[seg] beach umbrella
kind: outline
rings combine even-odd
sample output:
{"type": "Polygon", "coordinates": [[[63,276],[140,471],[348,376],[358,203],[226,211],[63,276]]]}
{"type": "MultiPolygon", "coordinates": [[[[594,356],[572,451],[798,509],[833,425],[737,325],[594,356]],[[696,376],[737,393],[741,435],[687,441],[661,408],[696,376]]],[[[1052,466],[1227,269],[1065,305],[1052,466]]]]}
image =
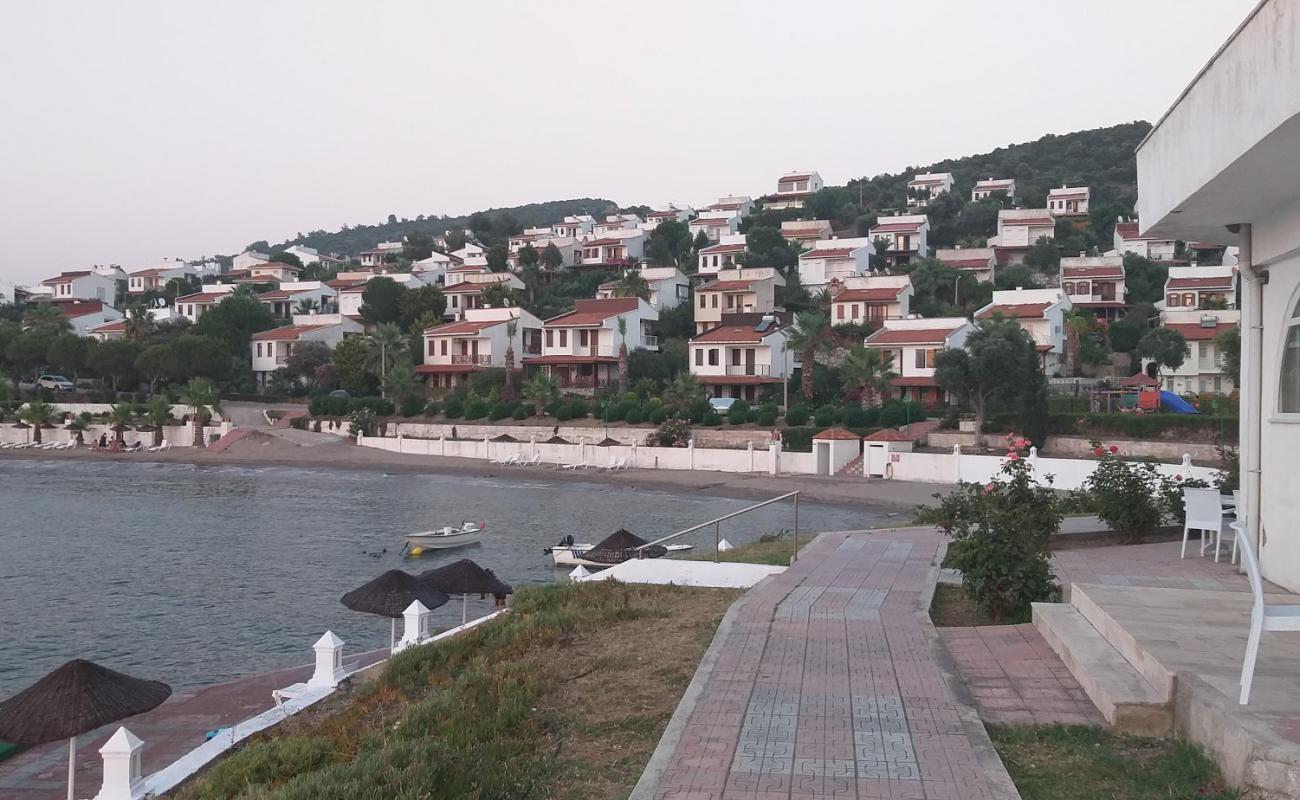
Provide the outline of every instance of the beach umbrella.
{"type": "Polygon", "coordinates": [[[75,659],[67,662],[26,689],[0,703],[0,739],[20,745],[34,745],[69,739],[68,799],[74,798],[76,737],[105,725],[155,708],[169,697],[172,690],[167,684],[133,677],[85,660],[75,659]]]}
{"type": "MultiPolygon", "coordinates": [[[[647,541],[631,533],[625,529],[620,528],[608,537],[595,545],[584,553],[582,557],[587,560],[612,565],[637,557],[638,553],[637,548],[647,544],[647,541]]],[[[667,549],[660,545],[648,546],[639,551],[641,555],[651,558],[661,557],[667,553],[667,549]]]]}
{"type": "Polygon", "coordinates": [[[341,596],[341,603],[353,610],[388,617],[392,620],[390,627],[390,651],[395,643],[396,619],[401,618],[405,609],[415,600],[419,600],[425,607],[431,610],[447,603],[449,599],[446,593],[430,585],[416,576],[401,570],[393,569],[341,596]]]}
{"type": "Polygon", "coordinates": [[[485,569],[470,559],[462,559],[420,574],[419,579],[448,594],[457,594],[462,596],[462,626],[467,620],[467,599],[470,594],[502,596],[512,594],[513,590],[511,586],[497,578],[491,569],[485,569]]]}

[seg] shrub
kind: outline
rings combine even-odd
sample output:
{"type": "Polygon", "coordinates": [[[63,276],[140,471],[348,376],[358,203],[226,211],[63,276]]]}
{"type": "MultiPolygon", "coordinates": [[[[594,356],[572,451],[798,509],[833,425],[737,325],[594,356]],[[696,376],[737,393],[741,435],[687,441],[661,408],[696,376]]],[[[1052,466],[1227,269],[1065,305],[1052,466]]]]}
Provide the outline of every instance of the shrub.
{"type": "Polygon", "coordinates": [[[347,417],[349,424],[349,434],[353,436],[360,434],[368,436],[372,435],[375,427],[376,419],[375,413],[369,408],[363,407],[349,413],[347,417]]]}
{"type": "Polygon", "coordinates": [[[704,414],[701,421],[703,425],[713,427],[720,426],[723,421],[721,416],[716,412],[711,409],[704,414]]]}
{"type": "Polygon", "coordinates": [[[605,412],[604,418],[611,422],[620,421],[624,420],[629,407],[623,401],[619,401],[608,406],[605,412]]]}
{"type": "Polygon", "coordinates": [[[641,423],[643,418],[641,410],[637,407],[629,408],[624,418],[625,422],[631,425],[636,425],[641,423]]]}
{"type": "Polygon", "coordinates": [[[891,400],[882,406],[879,413],[878,423],[881,427],[896,428],[902,425],[925,419],[926,415],[924,408],[919,403],[908,401],[891,400]]]}
{"type": "Polygon", "coordinates": [[[405,398],[401,404],[401,416],[409,418],[418,416],[423,413],[425,406],[425,402],[417,396],[412,395],[405,398]]]}
{"type": "Polygon", "coordinates": [[[447,400],[443,408],[443,413],[446,418],[451,419],[457,419],[463,416],[464,412],[464,404],[460,399],[452,398],[447,400]]]}
{"type": "Polygon", "coordinates": [[[570,403],[570,413],[572,419],[582,419],[587,417],[589,412],[589,406],[587,401],[582,398],[574,398],[570,403]]]}
{"type": "Polygon", "coordinates": [[[528,414],[527,408],[523,405],[517,405],[514,409],[511,414],[512,419],[517,420],[523,420],[527,418],[528,414]]]}
{"type": "Polygon", "coordinates": [[[425,417],[436,417],[440,412],[440,406],[438,402],[434,401],[430,401],[424,406],[423,413],[425,417]]]}
{"type": "Polygon", "coordinates": [[[793,406],[786,411],[785,418],[785,425],[796,427],[806,425],[809,419],[809,413],[807,408],[803,406],[793,406]]]}
{"type": "Polygon", "coordinates": [[[555,419],[561,422],[566,422],[573,419],[573,412],[572,405],[568,404],[562,404],[555,409],[554,414],[555,419]]]}
{"type": "Polygon", "coordinates": [[[631,406],[639,405],[641,399],[635,391],[627,391],[622,397],[622,402],[626,404],[630,407],[631,406]]]}
{"type": "Polygon", "coordinates": [[[728,410],[728,420],[731,424],[736,425],[745,424],[750,421],[751,411],[749,404],[743,400],[737,399],[728,410]]]}
{"type": "Polygon", "coordinates": [[[677,419],[667,419],[661,423],[655,431],[651,433],[647,439],[647,444],[651,446],[668,447],[686,447],[691,438],[691,428],[685,421],[677,419]]]}
{"type": "Polygon", "coordinates": [[[786,451],[805,452],[812,452],[812,437],[820,430],[813,426],[801,427],[791,427],[787,426],[781,430],[782,444],[782,449],[786,451]]]}
{"type": "Polygon", "coordinates": [[[487,416],[490,421],[498,421],[509,417],[513,412],[512,406],[503,402],[499,402],[491,406],[487,416]]]}
{"type": "Polygon", "coordinates": [[[662,425],[670,416],[668,410],[662,407],[657,407],[652,410],[649,415],[649,421],[655,425],[662,425]]]}
{"type": "Polygon", "coordinates": [[[1165,514],[1165,499],[1161,492],[1162,480],[1154,464],[1150,462],[1131,463],[1121,460],[1109,449],[1097,446],[1100,461],[1084,484],[1091,498],[1096,515],[1126,543],[1136,543],[1146,534],[1160,528],[1165,514]]]}
{"type": "Polygon", "coordinates": [[[765,428],[769,428],[775,426],[777,419],[777,412],[773,410],[763,409],[757,412],[756,420],[758,425],[765,428]]]}
{"type": "Polygon", "coordinates": [[[850,406],[844,410],[842,421],[845,426],[849,428],[860,428],[869,426],[866,410],[859,406],[850,406]]]}
{"type": "Polygon", "coordinates": [[[475,420],[483,418],[489,413],[490,407],[488,401],[481,398],[474,398],[466,402],[465,406],[464,415],[466,420],[475,420]]]}
{"type": "Polygon", "coordinates": [[[328,737],[292,735],[253,742],[244,747],[237,758],[224,759],[215,764],[204,776],[202,787],[205,797],[235,797],[255,786],[279,785],[299,775],[321,769],[334,762],[336,746],[328,737]]]}
{"type": "Polygon", "coordinates": [[[835,408],[829,405],[823,405],[817,409],[814,415],[814,421],[816,425],[822,428],[826,428],[834,423],[835,408]]]}

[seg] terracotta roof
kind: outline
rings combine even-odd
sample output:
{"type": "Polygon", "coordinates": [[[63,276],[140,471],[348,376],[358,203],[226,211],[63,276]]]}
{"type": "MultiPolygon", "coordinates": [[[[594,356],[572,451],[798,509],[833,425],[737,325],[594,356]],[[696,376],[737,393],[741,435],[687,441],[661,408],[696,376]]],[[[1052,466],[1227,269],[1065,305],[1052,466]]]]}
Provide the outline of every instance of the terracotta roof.
{"type": "Polygon", "coordinates": [[[865,437],[865,441],[880,442],[910,442],[914,441],[914,437],[900,431],[893,429],[886,428],[875,432],[865,437]]]}
{"type": "Polygon", "coordinates": [[[781,329],[778,325],[774,325],[764,331],[757,331],[753,325],[723,325],[698,335],[690,340],[693,343],[699,342],[714,343],[759,343],[766,337],[781,329]]]}
{"type": "Polygon", "coordinates": [[[1028,318],[1041,317],[1044,311],[1053,304],[1046,302],[1038,303],[1016,304],[999,304],[980,311],[976,317],[980,319],[988,319],[997,314],[1010,318],[1028,318]]]}
{"type": "Polygon", "coordinates": [[[1028,247],[1004,247],[998,246],[994,248],[995,260],[997,264],[1002,265],[1008,264],[1013,256],[1017,254],[1023,254],[1027,252],[1028,247]]]}
{"type": "Polygon", "coordinates": [[[69,283],[75,278],[87,276],[93,274],[88,270],[78,271],[64,272],[57,276],[46,280],[41,283],[44,285],[49,285],[61,283],[69,283]]]}
{"type": "Polygon", "coordinates": [[[841,258],[850,256],[855,248],[826,248],[824,249],[816,249],[800,255],[800,258],[841,258]]]}
{"type": "Polygon", "coordinates": [[[593,240],[580,243],[581,247],[602,246],[619,245],[624,243],[624,240],[617,238],[606,238],[593,240]]]}
{"type": "Polygon", "coordinates": [[[92,328],[90,332],[124,332],[126,329],[126,319],[118,319],[92,328]]]}
{"type": "Polygon", "coordinates": [[[1166,285],[1167,288],[1225,289],[1232,289],[1234,282],[1233,276],[1216,276],[1214,277],[1183,277],[1169,278],[1166,285]]]}
{"type": "Polygon", "coordinates": [[[60,310],[63,315],[69,319],[96,313],[101,312],[104,306],[103,301],[95,300],[78,300],[73,302],[65,303],[60,303],[60,310]]]}
{"type": "Polygon", "coordinates": [[[975,189],[995,189],[1008,186],[1014,182],[1013,178],[1007,179],[989,179],[977,181],[975,185],[975,189]]]}
{"type": "Polygon", "coordinates": [[[1054,189],[1049,191],[1049,197],[1057,199],[1078,199],[1085,198],[1089,195],[1087,190],[1074,190],[1054,189]]]}
{"type": "Polygon", "coordinates": [[[1054,345],[1048,344],[1037,344],[1035,348],[1037,351],[1042,353],[1051,352],[1054,350],[1054,345]]]}
{"type": "Polygon", "coordinates": [[[732,244],[720,244],[709,246],[699,251],[700,255],[709,254],[715,254],[741,252],[746,249],[746,243],[736,243],[732,244]]]}
{"type": "Polygon", "coordinates": [[[477,370],[479,366],[472,364],[422,364],[416,366],[415,372],[419,374],[453,373],[458,374],[470,373],[477,370]]]}
{"type": "Polygon", "coordinates": [[[846,289],[834,296],[832,302],[838,303],[843,302],[890,302],[896,300],[899,295],[905,291],[906,286],[893,287],[854,289],[846,289]]]}
{"type": "Polygon", "coordinates": [[[870,233],[887,233],[916,231],[921,227],[922,223],[903,223],[883,222],[871,228],[870,233]]]}
{"type": "Polygon", "coordinates": [[[1073,303],[1074,307],[1085,308],[1122,308],[1127,307],[1127,303],[1118,300],[1108,301],[1085,301],[1081,300],[1073,303]]]}
{"type": "Polygon", "coordinates": [[[1141,238],[1139,235],[1139,226],[1137,222],[1117,222],[1115,225],[1115,231],[1123,240],[1135,240],[1141,238]]]}
{"type": "Polygon", "coordinates": [[[577,300],[573,311],[546,320],[544,324],[549,327],[591,327],[601,325],[605,320],[618,315],[635,311],[639,304],[637,297],[625,298],[587,299],[577,300]]]}
{"type": "Polygon", "coordinates": [[[290,325],[253,334],[251,339],[255,341],[288,341],[297,340],[303,334],[317,330],[328,326],[318,325],[290,325]]]}
{"type": "Polygon", "coordinates": [[[1117,266],[1083,267],[1076,267],[1062,266],[1061,271],[1062,279],[1099,278],[1120,278],[1124,277],[1123,267],[1117,266]]]}
{"type": "Polygon", "coordinates": [[[922,185],[926,186],[941,185],[945,182],[943,179],[935,178],[928,179],[914,179],[909,181],[909,185],[922,185]]]}
{"type": "Polygon", "coordinates": [[[694,379],[696,383],[704,385],[756,385],[772,383],[779,384],[784,380],[779,377],[755,375],[736,375],[732,376],[720,375],[695,375],[694,379]]]}
{"type": "Polygon", "coordinates": [[[218,302],[231,294],[231,292],[201,292],[193,294],[177,297],[173,303],[185,302],[186,303],[205,303],[218,302]]]}
{"type": "Polygon", "coordinates": [[[141,277],[156,277],[160,276],[164,273],[170,271],[174,268],[147,268],[135,272],[129,273],[129,277],[141,277]]]}
{"type": "Polygon", "coordinates": [[[668,210],[666,211],[652,211],[647,214],[647,218],[676,218],[681,212],[677,210],[668,210]]]}
{"type": "Polygon", "coordinates": [[[778,180],[779,183],[789,181],[807,180],[811,178],[811,173],[793,173],[791,174],[783,175],[778,180]]]}
{"type": "Polygon", "coordinates": [[[865,341],[867,345],[890,344],[940,344],[957,329],[950,328],[915,329],[905,328],[883,328],[868,337],[865,341]]]}
{"type": "Polygon", "coordinates": [[[926,376],[912,376],[910,377],[897,377],[890,380],[891,385],[898,387],[939,387],[935,378],[926,376]]]}
{"type": "Polygon", "coordinates": [[[259,300],[284,300],[288,299],[317,290],[315,289],[275,289],[262,293],[257,296],[259,300]]]}
{"type": "Polygon", "coordinates": [[[717,227],[729,224],[730,218],[696,218],[689,223],[692,225],[702,225],[710,227],[717,227]]]}
{"type": "Polygon", "coordinates": [[[753,281],[745,280],[716,280],[709,283],[702,285],[696,289],[696,292],[713,291],[744,291],[748,290],[752,287],[753,281]]]}
{"type": "Polygon", "coordinates": [[[478,333],[483,329],[506,323],[508,319],[497,319],[495,320],[463,320],[436,326],[424,330],[425,335],[439,336],[446,335],[462,335],[478,333]]]}
{"type": "Polygon", "coordinates": [[[338,291],[361,285],[367,282],[365,279],[333,279],[324,284],[338,291]]]}
{"type": "Polygon", "coordinates": [[[822,431],[811,437],[815,440],[832,440],[861,441],[861,437],[841,427],[834,427],[822,431]]]}
{"type": "Polygon", "coordinates": [[[1145,374],[1140,372],[1123,379],[1120,383],[1121,386],[1149,386],[1156,387],[1160,385],[1159,381],[1145,374]]]}
{"type": "Polygon", "coordinates": [[[465,281],[445,287],[442,291],[444,295],[451,293],[461,294],[462,293],[480,293],[485,286],[492,285],[491,283],[478,283],[465,281]]]}
{"type": "Polygon", "coordinates": [[[1221,333],[1226,330],[1238,327],[1236,323],[1220,321],[1213,327],[1204,327],[1197,323],[1167,323],[1162,326],[1174,330],[1182,334],[1187,341],[1198,341],[1213,340],[1221,333]]]}

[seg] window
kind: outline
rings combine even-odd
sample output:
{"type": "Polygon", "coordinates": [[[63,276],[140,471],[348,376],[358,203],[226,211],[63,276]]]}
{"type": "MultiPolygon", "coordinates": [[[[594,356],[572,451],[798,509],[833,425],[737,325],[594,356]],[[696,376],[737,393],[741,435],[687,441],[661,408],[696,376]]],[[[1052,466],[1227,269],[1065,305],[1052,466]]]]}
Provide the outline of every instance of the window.
{"type": "Polygon", "coordinates": [[[1183,305],[1190,308],[1197,305],[1195,293],[1185,293],[1183,296],[1183,305]]]}
{"type": "Polygon", "coordinates": [[[836,304],[836,319],[841,320],[845,318],[844,308],[844,304],[836,304]]]}
{"type": "Polygon", "coordinates": [[[719,352],[717,348],[710,348],[708,352],[708,364],[711,366],[715,366],[719,365],[719,352]]]}
{"type": "Polygon", "coordinates": [[[263,353],[263,346],[261,342],[258,342],[256,346],[256,353],[258,357],[261,357],[263,353]]]}
{"type": "Polygon", "coordinates": [[[1292,311],[1291,318],[1287,323],[1282,350],[1282,361],[1279,382],[1279,395],[1278,410],[1282,413],[1300,413],[1300,301],[1292,311]]]}
{"type": "Polygon", "coordinates": [[[741,350],[732,348],[731,353],[731,364],[734,366],[739,366],[741,363],[741,350]]]}
{"type": "Polygon", "coordinates": [[[446,356],[448,353],[448,343],[446,339],[442,339],[441,342],[440,351],[441,355],[446,356]]]}
{"type": "Polygon", "coordinates": [[[851,307],[851,315],[853,319],[859,319],[860,306],[857,304],[853,304],[851,307]]]}
{"type": "Polygon", "coordinates": [[[579,331],[579,345],[582,347],[587,347],[589,344],[589,333],[587,329],[583,329],[579,331]]]}
{"type": "Polygon", "coordinates": [[[703,366],[704,360],[704,348],[695,348],[695,366],[703,366]]]}
{"type": "Polygon", "coordinates": [[[436,354],[435,341],[431,339],[427,341],[427,355],[432,356],[436,354]]]}
{"type": "Polygon", "coordinates": [[[553,339],[553,330],[547,329],[545,332],[545,339],[547,347],[553,347],[554,344],[553,339]]]}
{"type": "Polygon", "coordinates": [[[1170,293],[1167,298],[1167,305],[1171,307],[1176,307],[1181,305],[1180,296],[1175,293],[1170,293]]]}
{"type": "Polygon", "coordinates": [[[916,349],[914,352],[914,366],[919,369],[926,367],[926,351],[923,349],[916,349]]]}
{"type": "Polygon", "coordinates": [[[568,347],[567,336],[567,330],[561,329],[559,332],[559,343],[560,347],[568,347]]]}
{"type": "Polygon", "coordinates": [[[716,293],[711,295],[712,297],[712,301],[711,305],[714,309],[718,308],[718,296],[716,293]]]}
{"type": "Polygon", "coordinates": [[[701,294],[699,297],[699,308],[703,309],[707,308],[707,295],[701,294]]]}

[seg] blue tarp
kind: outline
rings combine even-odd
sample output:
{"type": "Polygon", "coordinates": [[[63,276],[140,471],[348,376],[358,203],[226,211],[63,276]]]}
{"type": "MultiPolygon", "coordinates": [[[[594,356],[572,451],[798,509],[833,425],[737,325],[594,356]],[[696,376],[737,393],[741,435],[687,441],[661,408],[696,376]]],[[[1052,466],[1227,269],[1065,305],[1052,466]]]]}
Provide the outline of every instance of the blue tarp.
{"type": "Polygon", "coordinates": [[[1162,390],[1160,393],[1162,407],[1167,410],[1175,413],[1192,414],[1200,413],[1192,405],[1177,395],[1168,391],[1162,390]]]}

